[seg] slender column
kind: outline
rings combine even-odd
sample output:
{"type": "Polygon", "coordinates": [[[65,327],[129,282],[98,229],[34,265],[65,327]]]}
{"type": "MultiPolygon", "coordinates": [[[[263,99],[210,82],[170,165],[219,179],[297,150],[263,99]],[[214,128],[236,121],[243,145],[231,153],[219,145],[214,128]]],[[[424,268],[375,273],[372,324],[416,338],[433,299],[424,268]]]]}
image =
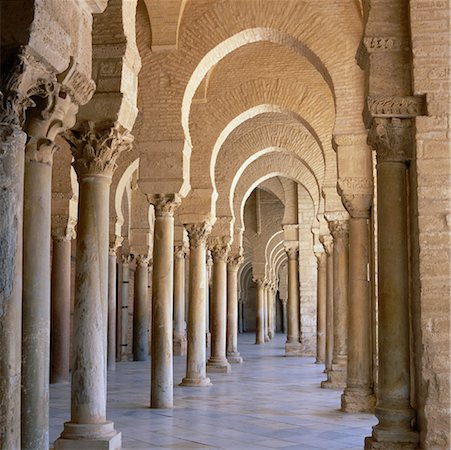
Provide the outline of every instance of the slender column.
{"type": "Polygon", "coordinates": [[[187,354],[187,343],[185,325],[185,258],[187,249],[183,246],[179,246],[175,248],[174,261],[174,324],[173,351],[174,355],[183,356],[187,354]]]}
{"type": "Polygon", "coordinates": [[[208,249],[205,255],[207,255],[206,260],[205,272],[206,280],[206,289],[205,312],[205,317],[206,339],[206,347],[210,349],[211,345],[210,319],[211,289],[212,272],[213,260],[211,253],[208,249]]]}
{"type": "Polygon", "coordinates": [[[300,331],[300,311],[299,288],[298,261],[298,247],[286,245],[286,250],[288,257],[288,291],[287,314],[287,340],[285,346],[285,356],[301,356],[300,331]]]}
{"type": "Polygon", "coordinates": [[[223,242],[223,238],[214,237],[210,243],[210,249],[213,259],[212,301],[211,304],[211,319],[212,329],[211,356],[207,364],[207,371],[211,372],[230,373],[231,367],[226,357],[226,331],[227,309],[227,260],[230,249],[229,244],[223,242]]]}
{"type": "Polygon", "coordinates": [[[78,210],[76,278],[74,311],[73,362],[71,389],[71,421],[65,423],[63,432],[55,444],[55,449],[90,448],[120,448],[122,435],[115,430],[112,422],[106,420],[106,360],[108,304],[108,242],[109,214],[108,210],[111,178],[116,166],[115,161],[121,152],[130,149],[133,137],[118,125],[96,128],[94,123],[88,122],[83,129],[68,136],[74,157],[73,165],[78,176],[79,184],[79,201],[78,210]]]}
{"type": "Polygon", "coordinates": [[[269,342],[270,341],[269,334],[269,296],[270,286],[268,282],[265,283],[264,296],[264,338],[265,342],[269,342]]]}
{"type": "Polygon", "coordinates": [[[149,352],[148,333],[149,335],[149,310],[148,297],[149,259],[147,255],[138,255],[136,258],[136,266],[134,278],[134,298],[133,321],[133,357],[134,361],[147,361],[149,352]]]}
{"type": "Polygon", "coordinates": [[[108,337],[107,360],[107,369],[114,371],[116,368],[116,304],[117,262],[116,248],[109,248],[108,271],[108,337]]]}
{"type": "Polygon", "coordinates": [[[347,220],[336,220],[329,222],[329,226],[333,239],[333,352],[332,367],[328,374],[328,381],[324,383],[324,387],[335,388],[344,388],[346,384],[347,352],[347,307],[348,285],[348,222],[347,220]]]}
{"type": "Polygon", "coordinates": [[[317,351],[315,364],[325,364],[326,341],[325,337],[326,331],[326,316],[327,282],[327,254],[324,251],[320,252],[316,252],[315,254],[317,258],[317,351]]]}
{"type": "Polygon", "coordinates": [[[238,332],[241,333],[239,334],[244,333],[243,320],[243,315],[244,303],[242,299],[240,297],[238,300],[238,332]]]}
{"type": "Polygon", "coordinates": [[[71,288],[71,237],[61,233],[54,233],[53,240],[52,260],[51,283],[51,383],[65,383],[69,382],[70,330],[70,310],[71,288]]]}
{"type": "Polygon", "coordinates": [[[129,300],[129,288],[130,266],[130,255],[122,255],[122,280],[121,291],[122,289],[121,298],[121,328],[120,345],[121,351],[120,356],[120,360],[127,360],[129,351],[128,338],[128,332],[129,314],[128,310],[129,300]]]}
{"type": "Polygon", "coordinates": [[[409,295],[409,270],[408,237],[407,168],[413,145],[414,129],[410,120],[393,119],[375,119],[369,135],[369,143],[376,149],[377,155],[378,246],[378,284],[379,290],[378,301],[379,371],[377,401],[375,412],[379,422],[373,429],[372,437],[366,439],[365,449],[398,449],[417,448],[418,433],[410,426],[415,415],[410,402],[411,382],[410,376],[409,295]]]}
{"type": "Polygon", "coordinates": [[[243,360],[238,350],[237,337],[238,339],[238,317],[239,313],[238,298],[238,281],[237,276],[239,267],[243,261],[243,257],[239,255],[228,259],[227,270],[227,338],[226,342],[227,358],[230,363],[242,364],[243,360]]]}
{"type": "Polygon", "coordinates": [[[205,266],[206,256],[206,240],[211,230],[211,226],[205,222],[198,224],[191,224],[186,226],[188,232],[190,248],[190,264],[189,273],[190,277],[189,288],[188,329],[187,335],[188,339],[187,364],[186,375],[181,384],[183,386],[207,386],[211,385],[210,379],[206,375],[206,349],[205,316],[206,290],[209,286],[206,282],[205,266]]]}
{"type": "Polygon", "coordinates": [[[348,318],[348,351],[347,382],[341,401],[341,409],[346,412],[373,412],[375,401],[372,376],[371,363],[370,306],[370,289],[367,269],[369,262],[369,229],[368,218],[370,214],[369,210],[350,211],[351,215],[349,222],[349,273],[348,318]]]}
{"type": "Polygon", "coordinates": [[[287,334],[288,325],[287,316],[287,306],[288,300],[286,299],[280,299],[282,306],[282,332],[285,334],[287,334]]]}
{"type": "Polygon", "coordinates": [[[268,310],[269,314],[268,315],[268,334],[270,341],[274,337],[275,331],[275,314],[274,310],[275,300],[275,288],[273,282],[270,286],[269,291],[269,297],[268,304],[269,302],[268,310]]]}
{"type": "Polygon", "coordinates": [[[173,408],[173,365],[172,361],[173,333],[173,321],[174,275],[173,271],[174,265],[174,212],[180,203],[180,197],[176,195],[153,196],[151,200],[155,207],[155,215],[152,280],[152,303],[151,378],[151,408],[173,408]]]}
{"type": "Polygon", "coordinates": [[[27,135],[3,116],[6,111],[2,110],[0,115],[0,237],[0,291],[0,425],[1,447],[5,449],[21,449],[20,436],[21,339],[22,319],[22,238],[23,198],[24,170],[24,152],[27,135]]]}
{"type": "Polygon", "coordinates": [[[256,344],[261,345],[259,344],[264,344],[264,303],[265,299],[264,280],[260,279],[253,279],[257,286],[256,309],[256,344]]]}
{"type": "Polygon", "coordinates": [[[116,361],[122,361],[122,349],[121,345],[122,327],[122,289],[123,275],[122,254],[117,260],[117,279],[116,284],[117,288],[116,293],[116,352],[116,361]]]}

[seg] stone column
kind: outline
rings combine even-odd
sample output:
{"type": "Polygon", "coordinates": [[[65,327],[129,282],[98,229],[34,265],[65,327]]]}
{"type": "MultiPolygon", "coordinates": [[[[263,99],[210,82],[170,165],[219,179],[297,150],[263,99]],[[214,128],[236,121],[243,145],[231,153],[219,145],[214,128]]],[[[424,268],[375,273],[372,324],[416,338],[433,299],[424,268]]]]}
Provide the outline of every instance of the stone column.
{"type": "Polygon", "coordinates": [[[181,384],[183,386],[207,386],[211,385],[210,379],[206,375],[206,345],[205,322],[205,313],[206,291],[208,288],[206,281],[205,265],[206,257],[206,240],[211,230],[211,226],[206,223],[201,223],[197,224],[191,224],[186,226],[188,232],[190,249],[190,261],[189,274],[190,278],[189,287],[188,330],[187,334],[188,340],[187,363],[186,375],[181,384]]]}
{"type": "Polygon", "coordinates": [[[243,315],[244,303],[242,299],[240,297],[238,300],[238,333],[240,333],[240,334],[244,332],[243,321],[243,315]]]}
{"type": "Polygon", "coordinates": [[[133,321],[133,357],[134,361],[147,361],[149,352],[148,336],[149,332],[149,310],[148,297],[149,257],[146,255],[138,255],[135,260],[136,264],[134,279],[134,298],[133,321]]]}
{"type": "MultiPolygon", "coordinates": [[[[325,360],[325,372],[329,380],[329,373],[332,368],[334,335],[333,332],[333,280],[333,242],[331,236],[324,236],[322,239],[323,245],[327,256],[326,263],[326,277],[327,281],[326,294],[326,327],[325,360]]],[[[321,387],[327,387],[326,381],[321,381],[321,387]]]]}
{"type": "Polygon", "coordinates": [[[367,209],[356,209],[346,205],[351,215],[349,222],[349,274],[348,297],[348,358],[346,387],[342,396],[341,403],[342,410],[346,412],[373,412],[375,401],[372,376],[371,362],[370,297],[370,289],[368,275],[369,253],[369,226],[368,219],[370,214],[369,205],[367,209]]]}
{"type": "Polygon", "coordinates": [[[328,223],[333,239],[333,352],[332,367],[328,374],[328,379],[324,386],[330,388],[339,388],[343,389],[346,385],[347,355],[347,312],[349,252],[348,229],[348,220],[335,220],[328,223]]]}
{"type": "Polygon", "coordinates": [[[130,266],[130,255],[122,255],[122,284],[120,288],[122,289],[121,298],[122,303],[121,306],[121,327],[120,346],[121,350],[119,358],[121,360],[127,360],[129,351],[128,340],[128,333],[129,313],[128,309],[129,301],[129,288],[130,266]]]}
{"type": "Polygon", "coordinates": [[[47,449],[49,445],[48,429],[49,425],[49,378],[50,356],[51,272],[50,250],[51,244],[51,195],[53,154],[57,147],[54,141],[58,134],[75,123],[75,115],[78,109],[67,92],[60,92],[61,86],[55,82],[46,86],[49,95],[45,99],[45,107],[35,110],[27,123],[27,133],[29,137],[25,153],[23,229],[23,281],[22,304],[22,349],[21,446],[26,449],[47,449]]]}
{"type": "Polygon", "coordinates": [[[414,129],[410,119],[374,119],[372,128],[369,133],[369,143],[376,150],[377,160],[378,245],[378,337],[379,371],[376,412],[378,423],[373,429],[372,437],[366,439],[365,449],[417,449],[419,435],[411,426],[415,414],[410,402],[411,382],[410,374],[409,267],[408,238],[408,218],[407,168],[414,143],[414,129]]]}
{"type": "Polygon", "coordinates": [[[269,334],[269,303],[270,289],[270,285],[267,281],[265,284],[264,293],[264,338],[265,342],[269,342],[270,341],[269,334]]]}
{"type": "Polygon", "coordinates": [[[227,260],[230,249],[230,245],[223,242],[223,238],[214,237],[210,243],[210,249],[213,259],[212,299],[210,309],[212,330],[211,331],[211,356],[208,361],[207,366],[207,372],[230,373],[231,367],[226,357],[226,336],[227,314],[227,260]]]}
{"type": "Polygon", "coordinates": [[[253,279],[257,286],[256,309],[256,344],[261,345],[259,344],[264,344],[264,310],[265,294],[264,281],[261,279],[253,279]]]}
{"type": "Polygon", "coordinates": [[[327,291],[327,254],[323,251],[321,252],[316,252],[315,254],[317,258],[317,345],[316,364],[325,364],[326,340],[326,313],[327,291]]]}
{"type": "Polygon", "coordinates": [[[3,449],[21,449],[20,438],[21,368],[22,293],[22,239],[24,164],[24,150],[27,136],[20,128],[5,117],[5,110],[1,110],[0,115],[0,234],[0,271],[1,275],[0,290],[0,433],[3,449]]]}
{"type": "Polygon", "coordinates": [[[211,289],[213,259],[210,251],[207,249],[206,256],[206,264],[205,268],[206,284],[206,289],[205,312],[205,317],[206,339],[206,347],[210,349],[211,343],[210,320],[211,289]]]}
{"type": "Polygon", "coordinates": [[[177,356],[182,356],[186,355],[187,349],[187,343],[185,325],[185,258],[187,249],[183,245],[175,248],[174,259],[174,325],[173,348],[173,354],[177,356]]]}
{"type": "Polygon", "coordinates": [[[238,336],[238,321],[239,313],[238,290],[238,281],[237,276],[239,267],[243,261],[243,257],[238,255],[234,257],[229,258],[227,266],[227,341],[226,346],[227,354],[227,358],[230,363],[242,364],[243,360],[238,350],[237,342],[238,336]]]}
{"type": "Polygon", "coordinates": [[[180,204],[180,197],[176,194],[172,195],[153,196],[151,200],[155,208],[152,285],[152,306],[151,375],[151,408],[173,408],[173,367],[172,358],[173,334],[174,266],[174,211],[180,204]]]}
{"type": "Polygon", "coordinates": [[[61,436],[55,443],[55,450],[64,449],[95,448],[121,448],[121,434],[115,430],[112,422],[106,420],[106,360],[108,304],[108,264],[109,214],[108,210],[111,178],[116,166],[115,161],[121,152],[130,149],[132,141],[131,135],[117,124],[109,126],[96,127],[94,123],[88,122],[81,130],[69,135],[74,159],[73,165],[78,176],[79,186],[76,275],[74,312],[73,363],[71,390],[71,421],[65,423],[61,436]]]}
{"type": "Polygon", "coordinates": [[[71,290],[71,237],[62,232],[61,233],[55,232],[53,235],[52,266],[51,277],[51,383],[65,383],[69,382],[70,340],[70,312],[71,290]]]}
{"type": "Polygon", "coordinates": [[[288,257],[288,291],[287,314],[287,340],[285,346],[285,356],[301,356],[300,331],[300,311],[299,288],[298,261],[298,247],[293,245],[287,245],[286,250],[288,257]]]}
{"type": "Polygon", "coordinates": [[[287,314],[287,306],[288,300],[286,299],[281,299],[283,298],[280,299],[282,306],[282,331],[285,335],[287,332],[288,327],[287,314]]]}
{"type": "Polygon", "coordinates": [[[117,261],[116,248],[110,248],[109,250],[108,269],[108,337],[107,360],[107,369],[114,371],[116,368],[116,303],[117,297],[116,293],[117,285],[116,287],[117,279],[117,261]]]}

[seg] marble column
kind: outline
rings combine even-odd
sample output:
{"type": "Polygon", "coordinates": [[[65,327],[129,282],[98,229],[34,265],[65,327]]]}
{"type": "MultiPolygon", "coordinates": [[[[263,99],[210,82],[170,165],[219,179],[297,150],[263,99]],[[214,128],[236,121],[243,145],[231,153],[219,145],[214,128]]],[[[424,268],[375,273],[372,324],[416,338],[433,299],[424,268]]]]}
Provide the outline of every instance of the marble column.
{"type": "Polygon", "coordinates": [[[1,111],[0,122],[0,195],[0,255],[1,278],[0,289],[0,432],[3,449],[21,449],[20,439],[21,367],[22,294],[22,234],[23,212],[24,158],[25,143],[27,138],[26,134],[4,117],[4,111],[1,111]]]}
{"type": "Polygon", "coordinates": [[[106,369],[108,298],[108,276],[109,202],[111,178],[116,167],[116,160],[120,153],[131,148],[133,137],[118,125],[110,126],[97,126],[92,122],[87,122],[82,128],[68,136],[74,158],[73,165],[77,174],[79,183],[79,197],[78,212],[75,297],[73,321],[74,325],[72,379],[71,386],[71,421],[64,424],[64,430],[54,446],[56,450],[64,449],[101,448],[115,449],[121,447],[121,434],[116,431],[112,422],[106,420],[106,369]]]}
{"type": "Polygon", "coordinates": [[[206,264],[205,268],[206,284],[206,289],[205,312],[205,318],[206,340],[206,348],[210,348],[211,346],[210,318],[211,293],[211,287],[213,259],[210,251],[208,249],[206,252],[206,264]]]}
{"type": "Polygon", "coordinates": [[[253,279],[257,286],[256,307],[256,344],[260,345],[265,343],[264,336],[264,310],[265,294],[264,279],[253,279]]]}
{"type": "Polygon", "coordinates": [[[298,246],[286,246],[286,250],[288,257],[288,291],[287,314],[287,338],[285,346],[285,356],[301,356],[300,331],[300,310],[299,287],[298,260],[298,246]]]}
{"type": "Polygon", "coordinates": [[[286,299],[282,299],[281,297],[280,301],[282,305],[282,331],[285,335],[287,332],[288,327],[287,314],[287,306],[288,300],[286,299]]]}
{"type": "Polygon", "coordinates": [[[122,283],[120,287],[121,291],[121,320],[120,353],[119,360],[127,360],[129,351],[128,338],[129,310],[129,289],[130,267],[130,255],[122,255],[122,283]]]}
{"type": "Polygon", "coordinates": [[[136,264],[134,279],[134,297],[133,320],[133,357],[134,361],[147,361],[149,352],[149,306],[148,297],[149,257],[146,255],[139,255],[135,258],[136,264]]]}
{"type": "Polygon", "coordinates": [[[51,285],[51,383],[65,383],[69,382],[70,346],[70,313],[71,291],[71,237],[62,232],[55,231],[53,235],[51,285]]]}
{"type": "Polygon", "coordinates": [[[239,298],[238,301],[238,332],[241,333],[239,334],[244,333],[243,318],[244,303],[243,299],[239,298]]]}
{"type": "MultiPolygon", "coordinates": [[[[329,373],[332,369],[332,368],[334,337],[333,306],[333,297],[334,299],[333,291],[334,287],[333,282],[334,281],[333,274],[333,242],[331,236],[325,236],[322,241],[327,256],[326,263],[326,277],[327,281],[326,286],[326,319],[325,352],[325,371],[329,380],[329,373]]],[[[321,382],[321,387],[327,387],[327,380],[321,382]]]]}
{"type": "Polygon", "coordinates": [[[221,238],[213,238],[213,242],[210,242],[210,249],[213,259],[212,298],[210,309],[210,313],[212,329],[211,330],[211,356],[208,361],[207,366],[207,372],[230,373],[231,367],[226,357],[226,336],[227,314],[227,260],[230,249],[230,245],[223,242],[221,238]]]}
{"type": "Polygon", "coordinates": [[[229,257],[227,265],[227,327],[226,350],[227,359],[230,363],[241,364],[243,360],[238,350],[238,345],[237,341],[238,337],[238,317],[239,313],[238,298],[238,269],[243,261],[243,257],[238,255],[234,257],[229,257]]]}
{"type": "Polygon", "coordinates": [[[347,308],[348,286],[349,247],[348,240],[348,220],[335,220],[328,223],[333,239],[333,352],[332,365],[331,369],[328,373],[328,378],[324,386],[330,388],[339,388],[343,389],[346,385],[347,355],[347,308]]]}
{"type": "Polygon", "coordinates": [[[371,364],[372,356],[371,350],[370,309],[370,288],[368,276],[369,252],[369,225],[368,220],[370,214],[369,210],[351,210],[349,222],[349,274],[348,297],[348,358],[346,387],[341,399],[341,409],[346,412],[374,412],[375,399],[373,391],[373,385],[371,364]]]}
{"type": "Polygon", "coordinates": [[[174,319],[173,354],[177,356],[185,356],[187,351],[187,345],[185,319],[185,258],[187,249],[183,245],[175,248],[174,259],[174,319]]]}
{"type": "Polygon", "coordinates": [[[373,429],[372,437],[366,439],[365,449],[417,449],[419,436],[412,426],[415,413],[411,405],[410,345],[409,274],[408,212],[407,171],[414,142],[414,127],[410,119],[374,119],[373,127],[369,134],[369,144],[376,149],[377,162],[378,247],[378,338],[379,371],[376,412],[378,423],[373,429]]]}
{"type": "Polygon", "coordinates": [[[264,338],[265,342],[269,342],[270,341],[269,334],[269,299],[270,285],[267,281],[265,284],[264,295],[264,338]]]}
{"type": "Polygon", "coordinates": [[[172,195],[153,196],[151,201],[154,205],[155,209],[152,285],[152,306],[151,375],[151,408],[173,408],[173,358],[172,354],[173,342],[173,311],[174,289],[174,211],[180,204],[180,197],[176,194],[172,195]]]}
{"type": "Polygon", "coordinates": [[[107,360],[107,369],[114,371],[116,368],[116,303],[117,297],[116,293],[117,285],[116,287],[117,279],[117,261],[116,248],[109,248],[108,271],[108,337],[107,360]]]}
{"type": "Polygon", "coordinates": [[[188,342],[186,375],[181,384],[183,386],[207,386],[211,385],[210,379],[206,375],[206,340],[205,321],[206,291],[208,288],[206,281],[206,271],[205,267],[206,255],[206,241],[212,227],[207,223],[200,223],[198,224],[191,224],[186,226],[188,233],[190,249],[189,286],[188,327],[187,334],[188,342]]]}
{"type": "Polygon", "coordinates": [[[326,340],[326,313],[327,291],[327,254],[323,251],[321,252],[316,252],[315,254],[317,258],[317,350],[315,363],[320,364],[325,364],[326,340]]]}

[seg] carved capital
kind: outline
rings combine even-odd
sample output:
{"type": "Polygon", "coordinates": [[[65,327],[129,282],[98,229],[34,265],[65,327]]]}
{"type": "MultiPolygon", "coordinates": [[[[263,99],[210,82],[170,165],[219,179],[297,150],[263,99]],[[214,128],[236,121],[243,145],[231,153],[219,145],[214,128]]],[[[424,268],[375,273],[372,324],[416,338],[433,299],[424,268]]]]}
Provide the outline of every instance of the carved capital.
{"type": "Polygon", "coordinates": [[[52,214],[51,219],[51,233],[53,238],[57,240],[68,240],[75,239],[76,237],[75,227],[77,223],[77,219],[67,214],[52,214]]]}
{"type": "Polygon", "coordinates": [[[253,278],[253,282],[256,284],[258,289],[262,289],[264,286],[265,280],[264,280],[260,278],[253,278]]]}
{"type": "Polygon", "coordinates": [[[285,250],[287,254],[288,258],[288,260],[296,260],[298,255],[299,251],[298,247],[293,245],[285,245],[285,250]]]}
{"type": "Polygon", "coordinates": [[[150,258],[146,255],[136,255],[135,257],[134,255],[134,259],[137,267],[141,267],[141,268],[145,267],[147,268],[150,266],[151,262],[150,258]]]}
{"type": "Polygon", "coordinates": [[[229,256],[228,261],[228,266],[229,270],[232,270],[237,271],[239,267],[240,267],[244,260],[244,257],[240,255],[235,255],[237,254],[229,256]]]}
{"type": "Polygon", "coordinates": [[[362,177],[347,177],[338,179],[338,191],[342,199],[343,204],[351,216],[355,218],[360,217],[369,217],[373,198],[373,182],[372,178],[362,177]]]}
{"type": "Polygon", "coordinates": [[[226,262],[230,251],[230,245],[227,238],[220,237],[216,236],[210,236],[208,239],[208,246],[211,253],[214,261],[220,260],[226,262]]]}
{"type": "Polygon", "coordinates": [[[327,256],[331,256],[332,255],[333,247],[333,241],[332,236],[328,235],[324,235],[320,236],[320,241],[322,244],[324,249],[327,256]]]}
{"type": "Polygon", "coordinates": [[[176,259],[184,259],[186,255],[188,250],[186,246],[184,245],[179,245],[181,246],[176,246],[174,249],[174,255],[176,259]]]}
{"type": "Polygon", "coordinates": [[[128,254],[122,254],[121,257],[121,261],[123,265],[126,265],[130,264],[131,260],[132,260],[132,256],[128,254]]]}
{"type": "Polygon", "coordinates": [[[60,242],[65,241],[69,241],[75,238],[75,233],[72,229],[60,227],[56,227],[58,228],[52,228],[51,232],[52,240],[60,242]]]}
{"type": "Polygon", "coordinates": [[[327,255],[326,254],[323,250],[322,252],[315,252],[315,256],[317,259],[317,268],[319,269],[325,267],[327,255]]]}
{"type": "Polygon", "coordinates": [[[188,233],[189,241],[190,248],[196,248],[203,244],[205,245],[212,228],[210,224],[206,222],[201,223],[184,225],[188,233]]]}
{"type": "Polygon", "coordinates": [[[67,70],[57,77],[58,78],[65,91],[69,94],[77,105],[83,105],[89,102],[94,94],[96,87],[95,82],[82,71],[80,65],[71,57],[70,65],[67,70]]]}
{"type": "Polygon", "coordinates": [[[411,119],[385,118],[378,118],[374,120],[368,135],[368,143],[376,152],[377,159],[378,163],[385,162],[407,162],[411,159],[411,155],[414,138],[414,130],[411,119]]]}
{"type": "Polygon", "coordinates": [[[333,221],[329,222],[329,229],[333,237],[334,241],[334,242],[345,239],[348,239],[349,233],[349,224],[348,220],[335,220],[337,221],[333,221]]]}
{"type": "Polygon", "coordinates": [[[74,159],[73,166],[79,177],[94,175],[103,175],[111,178],[117,166],[116,161],[121,152],[130,150],[133,142],[133,136],[118,123],[113,124],[109,123],[99,124],[90,121],[84,123],[81,129],[64,133],[71,147],[74,159]]]}
{"type": "Polygon", "coordinates": [[[155,217],[173,217],[175,210],[179,207],[181,203],[181,197],[177,194],[169,194],[167,195],[156,195],[148,197],[150,203],[154,205],[155,211],[155,217]]]}
{"type": "Polygon", "coordinates": [[[117,249],[120,247],[121,247],[123,240],[124,240],[122,236],[119,236],[115,234],[111,235],[110,236],[110,240],[109,245],[110,251],[114,251],[116,254],[117,249]]]}

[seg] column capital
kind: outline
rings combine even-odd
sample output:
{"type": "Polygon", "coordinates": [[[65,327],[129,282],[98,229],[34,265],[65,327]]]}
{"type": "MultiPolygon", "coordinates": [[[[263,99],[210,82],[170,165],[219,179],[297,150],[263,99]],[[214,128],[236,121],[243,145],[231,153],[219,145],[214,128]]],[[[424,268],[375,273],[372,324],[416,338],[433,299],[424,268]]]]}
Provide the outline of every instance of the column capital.
{"type": "Polygon", "coordinates": [[[299,252],[299,248],[297,243],[284,243],[284,248],[287,254],[289,260],[295,260],[297,257],[299,252]]]}
{"type": "Polygon", "coordinates": [[[118,248],[121,247],[123,240],[124,240],[122,236],[119,236],[115,234],[111,235],[110,234],[110,239],[109,244],[110,252],[114,252],[115,255],[116,253],[118,248]]]}
{"type": "Polygon", "coordinates": [[[242,255],[238,255],[234,254],[235,255],[230,255],[227,262],[228,262],[228,266],[229,270],[237,271],[243,262],[244,261],[244,257],[242,255]]]}
{"type": "Polygon", "coordinates": [[[333,239],[331,235],[324,235],[320,236],[320,241],[322,244],[327,255],[328,256],[332,255],[333,247],[333,239]]]}
{"type": "Polygon", "coordinates": [[[160,194],[156,195],[148,196],[149,202],[154,205],[155,211],[155,217],[173,217],[175,210],[179,207],[181,203],[181,199],[180,195],[176,194],[160,194]]]}
{"type": "Polygon", "coordinates": [[[334,243],[336,240],[343,239],[347,239],[349,235],[349,224],[348,220],[335,220],[329,222],[329,229],[334,240],[334,243]]]}
{"type": "Polygon", "coordinates": [[[414,128],[411,119],[402,119],[394,117],[390,118],[375,118],[369,131],[368,136],[368,144],[376,151],[377,163],[392,162],[396,162],[407,163],[412,157],[412,150],[414,139],[414,128]]]}
{"type": "Polygon", "coordinates": [[[78,130],[72,130],[65,133],[65,137],[70,145],[74,159],[73,166],[79,178],[88,176],[99,175],[105,176],[111,178],[117,166],[116,161],[120,154],[131,149],[133,140],[131,133],[116,122],[96,123],[89,121],[83,123],[78,130]]]}
{"type": "Polygon", "coordinates": [[[137,267],[150,267],[151,263],[151,262],[150,258],[146,255],[134,255],[133,258],[135,261],[137,267]]]}
{"type": "Polygon", "coordinates": [[[179,245],[174,247],[174,255],[176,259],[185,259],[186,256],[188,252],[188,249],[186,245],[184,243],[183,245],[179,245]]]}
{"type": "Polygon", "coordinates": [[[212,228],[210,223],[206,222],[200,222],[202,223],[186,224],[185,227],[188,233],[189,238],[189,242],[190,248],[194,248],[198,247],[202,244],[206,244],[207,240],[212,228]]]}
{"type": "Polygon", "coordinates": [[[343,178],[339,178],[338,183],[338,191],[341,196],[344,206],[352,218],[367,218],[369,217],[373,199],[373,179],[369,177],[345,177],[343,178]]]}
{"type": "Polygon", "coordinates": [[[210,236],[208,238],[208,247],[213,256],[213,260],[219,260],[227,262],[228,257],[230,250],[230,245],[228,237],[210,236]]]}
{"type": "Polygon", "coordinates": [[[121,261],[123,265],[126,265],[130,264],[131,260],[132,260],[132,256],[128,254],[122,254],[121,257],[121,261]]]}
{"type": "Polygon", "coordinates": [[[320,252],[315,252],[315,256],[317,259],[317,265],[318,269],[322,267],[325,267],[326,259],[327,255],[324,250],[320,252]]]}
{"type": "Polygon", "coordinates": [[[256,283],[258,288],[262,288],[264,287],[264,283],[265,281],[263,279],[259,278],[253,278],[253,282],[256,283]]]}

